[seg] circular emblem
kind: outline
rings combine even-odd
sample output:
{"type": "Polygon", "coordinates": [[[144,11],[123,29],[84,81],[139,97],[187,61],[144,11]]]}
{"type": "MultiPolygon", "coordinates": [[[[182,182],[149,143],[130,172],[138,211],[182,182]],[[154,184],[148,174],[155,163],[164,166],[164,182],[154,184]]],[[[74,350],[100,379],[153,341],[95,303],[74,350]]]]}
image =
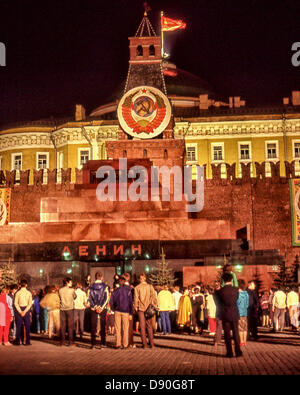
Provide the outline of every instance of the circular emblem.
{"type": "Polygon", "coordinates": [[[162,133],[169,124],[171,116],[171,107],[168,98],[159,90],[155,88],[146,86],[134,88],[127,92],[122,98],[119,103],[117,112],[120,124],[123,130],[132,136],[143,139],[147,139],[155,137],[162,133]]]}
{"type": "Polygon", "coordinates": [[[5,225],[7,217],[7,212],[6,205],[4,203],[2,199],[0,199],[0,226],[3,225],[5,225]]]}

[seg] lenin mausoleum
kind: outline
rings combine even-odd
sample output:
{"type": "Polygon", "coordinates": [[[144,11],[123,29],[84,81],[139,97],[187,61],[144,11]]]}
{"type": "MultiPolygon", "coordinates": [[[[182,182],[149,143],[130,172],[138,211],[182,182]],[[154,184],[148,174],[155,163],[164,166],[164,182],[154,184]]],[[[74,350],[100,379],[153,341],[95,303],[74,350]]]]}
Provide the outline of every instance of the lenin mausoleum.
{"type": "MultiPolygon", "coordinates": [[[[164,250],[167,262],[182,286],[199,282],[212,283],[225,260],[231,263],[238,278],[250,279],[259,277],[266,286],[270,286],[281,262],[291,265],[298,259],[300,240],[300,91],[291,92],[290,97],[278,98],[278,106],[247,106],[246,97],[221,97],[197,76],[182,70],[162,57],[161,38],[154,30],[145,12],[136,34],[129,38],[129,67],[124,72],[124,84],[117,92],[113,101],[102,104],[88,114],[82,104],[77,104],[72,118],[41,120],[3,127],[0,131],[0,265],[9,262],[14,266],[17,273],[28,280],[30,287],[41,287],[47,284],[60,284],[65,276],[81,281],[101,267],[107,282],[111,285],[114,273],[130,272],[134,280],[140,272],[152,273],[164,250]],[[193,191],[199,181],[204,186],[204,205],[201,211],[187,212],[185,200],[177,201],[174,197],[174,180],[171,176],[169,200],[132,200],[99,201],[96,192],[100,181],[96,170],[101,166],[111,166],[119,175],[119,158],[127,160],[128,166],[141,165],[148,169],[164,166],[191,167],[193,191]],[[204,168],[202,179],[198,181],[200,165],[204,168]]],[[[122,183],[117,175],[116,184],[122,183]]]]}

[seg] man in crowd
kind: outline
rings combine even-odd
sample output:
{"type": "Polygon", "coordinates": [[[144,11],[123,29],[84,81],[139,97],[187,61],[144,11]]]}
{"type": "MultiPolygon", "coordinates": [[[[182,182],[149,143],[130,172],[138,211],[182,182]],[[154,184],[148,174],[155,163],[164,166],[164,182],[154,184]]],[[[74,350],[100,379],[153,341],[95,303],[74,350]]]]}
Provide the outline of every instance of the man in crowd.
{"type": "Polygon", "coordinates": [[[91,310],[91,349],[95,348],[96,342],[96,338],[97,326],[98,318],[100,318],[100,344],[101,344],[100,348],[106,346],[106,320],[107,306],[109,299],[109,290],[107,285],[103,281],[103,275],[100,271],[95,274],[95,282],[90,286],[89,291],[89,295],[88,299],[91,310]]]}
{"type": "Polygon", "coordinates": [[[65,278],[63,281],[63,287],[59,290],[60,304],[60,324],[61,328],[60,333],[61,337],[60,338],[60,345],[63,346],[65,342],[66,327],[68,327],[69,346],[76,346],[74,342],[74,299],[76,298],[76,294],[74,288],[72,288],[72,278],[65,278]]]}
{"type": "Polygon", "coordinates": [[[253,280],[248,283],[248,287],[247,291],[249,295],[248,319],[248,339],[253,338],[253,340],[258,340],[258,328],[259,306],[259,299],[258,294],[256,289],[256,285],[254,280],[253,280]]]}
{"type": "Polygon", "coordinates": [[[153,286],[147,283],[145,273],[141,273],[139,277],[140,284],[135,287],[134,296],[134,308],[137,312],[140,325],[140,331],[142,340],[143,348],[147,350],[148,346],[146,336],[146,328],[147,330],[150,346],[150,348],[154,348],[154,342],[152,322],[152,318],[145,318],[145,312],[150,304],[157,307],[157,298],[156,293],[153,286]]]}
{"type": "Polygon", "coordinates": [[[120,279],[119,286],[113,292],[111,297],[110,304],[112,310],[115,314],[116,349],[122,348],[126,349],[129,345],[129,318],[133,313],[133,304],[132,293],[131,288],[129,284],[130,276],[128,273],[124,273],[120,279]]]}
{"type": "Polygon", "coordinates": [[[274,294],[273,300],[272,303],[272,309],[274,313],[274,319],[273,317],[274,325],[274,329],[273,327],[274,332],[279,331],[283,331],[285,322],[286,299],[286,295],[281,288],[282,287],[278,287],[278,289],[274,294]]]}
{"type": "Polygon", "coordinates": [[[287,306],[289,313],[290,321],[292,328],[292,330],[297,330],[299,325],[299,313],[298,309],[299,303],[299,294],[295,291],[297,291],[297,288],[293,288],[287,295],[287,306]]]}
{"type": "Polygon", "coordinates": [[[239,315],[237,303],[239,293],[237,288],[231,285],[232,279],[232,273],[226,272],[222,275],[222,279],[225,285],[220,289],[216,291],[216,297],[220,305],[222,323],[223,327],[226,347],[226,357],[231,358],[233,357],[233,352],[232,348],[231,335],[230,331],[232,330],[233,337],[235,349],[235,353],[236,357],[242,356],[242,352],[240,348],[240,340],[238,327],[239,315]]]}
{"type": "Polygon", "coordinates": [[[15,345],[20,345],[21,339],[21,334],[22,326],[24,323],[26,338],[25,345],[31,345],[30,340],[30,313],[32,305],[32,294],[27,289],[28,284],[26,280],[21,280],[21,286],[20,290],[16,292],[14,300],[14,304],[16,312],[15,318],[16,320],[16,338],[15,345]]]}
{"type": "Polygon", "coordinates": [[[174,300],[171,293],[168,288],[168,284],[164,284],[162,289],[158,294],[158,303],[159,313],[161,317],[162,330],[164,335],[169,334],[171,334],[171,329],[170,312],[175,310],[175,305],[174,300]]]}
{"type": "Polygon", "coordinates": [[[76,298],[74,302],[74,320],[76,336],[80,335],[80,340],[82,340],[82,338],[84,330],[84,314],[87,303],[87,297],[86,293],[82,290],[82,285],[81,283],[77,283],[75,292],[76,294],[76,298]]]}

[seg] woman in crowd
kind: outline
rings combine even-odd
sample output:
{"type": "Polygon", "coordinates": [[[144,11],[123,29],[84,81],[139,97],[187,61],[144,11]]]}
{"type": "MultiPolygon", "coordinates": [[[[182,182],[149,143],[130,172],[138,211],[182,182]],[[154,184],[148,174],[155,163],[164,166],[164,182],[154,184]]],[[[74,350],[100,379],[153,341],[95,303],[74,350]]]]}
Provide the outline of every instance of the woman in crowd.
{"type": "Polygon", "coordinates": [[[266,291],[264,291],[260,299],[260,305],[262,317],[262,326],[265,327],[269,327],[269,293],[266,291]]]}
{"type": "Polygon", "coordinates": [[[239,325],[240,345],[242,346],[246,346],[247,335],[248,327],[248,317],[249,295],[247,291],[247,287],[245,282],[242,278],[238,280],[239,290],[239,294],[237,303],[240,317],[239,320],[239,325]]]}
{"type": "Polygon", "coordinates": [[[40,305],[43,309],[47,311],[48,330],[48,335],[50,339],[52,338],[55,330],[57,337],[60,331],[60,300],[58,292],[56,291],[56,287],[54,285],[46,287],[48,291],[41,301],[40,300],[40,305]]]}
{"type": "Polygon", "coordinates": [[[10,291],[6,288],[3,288],[0,295],[0,344],[2,344],[2,339],[3,341],[3,345],[6,346],[10,346],[11,344],[9,341],[9,333],[10,325],[13,319],[13,317],[10,309],[7,302],[7,295],[10,291]]]}
{"type": "Polygon", "coordinates": [[[190,329],[190,324],[191,320],[192,308],[191,301],[189,295],[189,289],[185,287],[184,292],[179,301],[178,306],[178,317],[177,322],[181,329],[188,328],[189,331],[190,329]]]}
{"type": "Polygon", "coordinates": [[[197,286],[193,289],[193,293],[191,298],[192,312],[192,329],[195,334],[198,333],[202,334],[203,330],[204,320],[204,310],[205,302],[204,295],[200,292],[200,288],[197,286]]]}
{"type": "Polygon", "coordinates": [[[208,314],[209,328],[210,332],[209,335],[214,336],[216,332],[216,305],[213,296],[214,291],[212,287],[209,287],[208,290],[209,293],[207,297],[207,302],[206,306],[208,314]]]}

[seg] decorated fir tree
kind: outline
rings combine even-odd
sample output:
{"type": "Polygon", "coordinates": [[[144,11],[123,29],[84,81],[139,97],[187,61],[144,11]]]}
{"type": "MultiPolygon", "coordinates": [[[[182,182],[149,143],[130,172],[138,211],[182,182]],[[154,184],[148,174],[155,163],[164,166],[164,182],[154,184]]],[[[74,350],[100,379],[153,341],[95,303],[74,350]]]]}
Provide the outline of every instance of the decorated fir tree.
{"type": "Polygon", "coordinates": [[[165,255],[162,247],[161,260],[156,266],[154,273],[150,274],[149,279],[150,282],[155,286],[162,286],[166,284],[170,287],[172,287],[177,279],[174,278],[174,274],[173,269],[169,268],[167,263],[165,259],[165,255]]]}
{"type": "Polygon", "coordinates": [[[14,284],[18,283],[17,282],[17,276],[14,268],[9,259],[9,262],[4,264],[0,264],[0,288],[14,284]]]}
{"type": "Polygon", "coordinates": [[[262,291],[264,287],[262,279],[262,275],[258,272],[258,268],[256,264],[255,273],[254,272],[253,276],[252,280],[254,280],[256,284],[256,288],[257,292],[258,292],[262,291]]]}
{"type": "Polygon", "coordinates": [[[284,259],[279,265],[279,270],[276,274],[273,280],[273,285],[277,288],[279,287],[286,291],[299,286],[298,277],[298,270],[299,266],[298,257],[297,255],[295,262],[291,265],[286,265],[286,263],[284,259]]]}

